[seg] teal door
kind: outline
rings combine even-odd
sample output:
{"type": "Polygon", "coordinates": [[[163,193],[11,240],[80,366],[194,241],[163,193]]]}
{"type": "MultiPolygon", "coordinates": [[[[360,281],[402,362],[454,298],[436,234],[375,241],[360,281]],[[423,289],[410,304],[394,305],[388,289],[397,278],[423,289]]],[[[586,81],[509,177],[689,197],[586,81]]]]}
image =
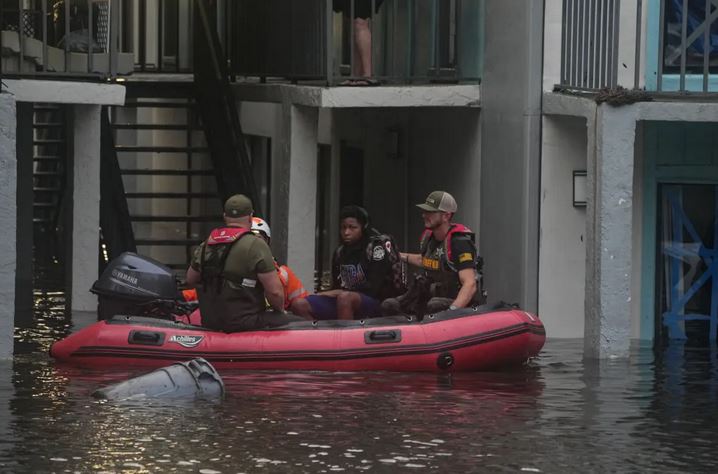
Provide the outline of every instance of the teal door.
{"type": "Polygon", "coordinates": [[[658,339],[685,340],[692,344],[700,345],[715,344],[718,324],[718,186],[703,184],[661,184],[659,188],[658,231],[656,276],[657,304],[657,317],[656,326],[658,339]]]}

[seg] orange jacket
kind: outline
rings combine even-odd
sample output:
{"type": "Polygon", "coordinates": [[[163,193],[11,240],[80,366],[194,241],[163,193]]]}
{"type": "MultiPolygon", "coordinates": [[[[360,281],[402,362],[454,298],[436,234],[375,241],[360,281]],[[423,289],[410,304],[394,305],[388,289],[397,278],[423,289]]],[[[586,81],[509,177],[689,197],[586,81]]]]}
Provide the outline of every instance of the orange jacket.
{"type": "Polygon", "coordinates": [[[182,294],[186,302],[190,302],[197,301],[198,299],[197,293],[196,289],[185,289],[187,290],[182,290],[182,294]]]}
{"type": "MultiPolygon", "coordinates": [[[[285,265],[279,266],[275,261],[275,266],[284,289],[285,299],[285,308],[288,308],[293,301],[299,298],[304,298],[309,294],[305,289],[299,279],[289,267],[285,265]]],[[[196,289],[181,290],[185,301],[189,302],[198,300],[196,289]]]]}
{"type": "Polygon", "coordinates": [[[284,288],[285,298],[285,309],[289,307],[291,303],[297,299],[307,297],[308,293],[299,279],[289,267],[285,265],[280,266],[276,265],[280,280],[284,288]]]}

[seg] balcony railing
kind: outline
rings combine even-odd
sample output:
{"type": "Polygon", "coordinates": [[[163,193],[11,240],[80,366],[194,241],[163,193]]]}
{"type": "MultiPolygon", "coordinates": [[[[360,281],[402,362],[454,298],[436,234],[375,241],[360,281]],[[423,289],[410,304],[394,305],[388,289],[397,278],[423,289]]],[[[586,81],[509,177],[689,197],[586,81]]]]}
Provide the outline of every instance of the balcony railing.
{"type": "MultiPolygon", "coordinates": [[[[618,84],[619,29],[620,11],[620,0],[563,0],[562,25],[561,85],[579,89],[615,88],[618,84]]],[[[638,0],[638,9],[642,1],[638,0]]]]}
{"type": "Polygon", "coordinates": [[[561,74],[560,85],[564,88],[593,90],[620,86],[637,89],[642,88],[652,92],[709,93],[718,91],[718,0],[673,0],[622,2],[618,0],[563,0],[562,25],[561,74]],[[641,48],[645,40],[645,53],[641,48]]]}
{"type": "Polygon", "coordinates": [[[240,76],[277,77],[293,80],[319,80],[331,85],[353,80],[361,80],[366,76],[386,82],[407,83],[437,81],[478,81],[481,75],[482,35],[482,2],[477,0],[236,0],[233,25],[237,25],[232,60],[234,73],[240,76]],[[369,41],[362,23],[353,18],[369,15],[369,41]],[[362,60],[370,61],[370,74],[362,65],[362,60]]]}
{"type": "MultiPolygon", "coordinates": [[[[212,18],[233,76],[281,79],[291,81],[316,81],[331,85],[366,76],[386,82],[407,83],[438,81],[478,81],[481,75],[482,51],[482,0],[214,0],[212,18]],[[362,30],[362,21],[353,19],[362,15],[370,17],[362,30]],[[368,60],[371,64],[370,71],[358,68],[368,60]],[[365,42],[368,29],[372,40],[365,42]]],[[[193,0],[0,0],[0,13],[2,60],[0,74],[21,76],[36,75],[112,77],[133,72],[189,73],[193,71],[193,0]]]]}
{"type": "Polygon", "coordinates": [[[718,71],[718,12],[718,0],[661,0],[660,11],[657,70],[655,86],[657,91],[706,92],[718,92],[718,83],[716,75],[718,71]]]}
{"type": "Polygon", "coordinates": [[[0,74],[7,76],[85,76],[102,78],[131,73],[133,69],[132,54],[120,48],[119,20],[126,1],[118,0],[0,0],[0,49],[1,53],[0,74]]]}
{"type": "MultiPolygon", "coordinates": [[[[389,82],[464,81],[477,81],[481,71],[482,15],[481,0],[215,0],[213,21],[234,76],[283,79],[293,81],[317,81],[333,84],[366,75],[350,68],[368,48],[362,48],[353,40],[359,26],[352,18],[371,11],[370,27],[371,41],[368,51],[372,66],[371,77],[389,82]]],[[[136,0],[133,11],[127,11],[122,22],[135,24],[137,34],[133,36],[137,71],[149,72],[193,72],[191,0],[136,0]]]]}

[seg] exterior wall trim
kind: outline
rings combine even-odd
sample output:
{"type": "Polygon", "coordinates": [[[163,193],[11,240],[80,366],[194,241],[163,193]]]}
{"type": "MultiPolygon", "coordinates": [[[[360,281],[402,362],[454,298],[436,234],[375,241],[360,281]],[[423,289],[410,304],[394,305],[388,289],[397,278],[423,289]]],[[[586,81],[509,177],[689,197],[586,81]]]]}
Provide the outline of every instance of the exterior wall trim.
{"type": "Polygon", "coordinates": [[[480,88],[479,84],[463,85],[396,86],[364,87],[326,87],[283,84],[253,84],[240,83],[231,85],[238,101],[280,103],[321,108],[384,108],[399,107],[403,108],[420,107],[480,107],[480,88]]]}
{"type": "Polygon", "coordinates": [[[16,102],[33,102],[84,105],[124,105],[125,99],[125,86],[120,84],[71,81],[60,81],[25,79],[8,79],[3,79],[5,90],[14,95],[16,102]]]}

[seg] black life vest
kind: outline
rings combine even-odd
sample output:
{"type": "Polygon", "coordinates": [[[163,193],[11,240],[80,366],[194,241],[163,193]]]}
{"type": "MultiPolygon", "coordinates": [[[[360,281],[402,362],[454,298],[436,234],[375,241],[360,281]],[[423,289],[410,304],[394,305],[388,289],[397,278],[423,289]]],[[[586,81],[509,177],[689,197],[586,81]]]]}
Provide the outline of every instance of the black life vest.
{"type": "Polygon", "coordinates": [[[266,306],[263,287],[257,278],[244,278],[238,281],[225,274],[225,264],[231,249],[240,239],[247,235],[253,235],[249,229],[234,227],[220,227],[212,231],[201,251],[200,260],[201,285],[198,292],[203,325],[212,329],[225,330],[233,326],[233,322],[244,317],[256,314],[265,310],[266,306]]]}
{"type": "Polygon", "coordinates": [[[481,280],[481,274],[482,260],[476,249],[475,234],[466,226],[457,223],[452,224],[445,238],[441,243],[443,251],[438,259],[430,258],[429,251],[429,243],[433,234],[432,229],[425,229],[421,236],[420,243],[420,251],[422,259],[422,267],[426,276],[433,282],[432,289],[432,296],[455,298],[461,286],[458,274],[458,270],[452,261],[452,242],[454,238],[465,240],[472,247],[474,254],[474,265],[476,269],[477,293],[474,299],[478,298],[481,290],[478,284],[481,280]]]}

